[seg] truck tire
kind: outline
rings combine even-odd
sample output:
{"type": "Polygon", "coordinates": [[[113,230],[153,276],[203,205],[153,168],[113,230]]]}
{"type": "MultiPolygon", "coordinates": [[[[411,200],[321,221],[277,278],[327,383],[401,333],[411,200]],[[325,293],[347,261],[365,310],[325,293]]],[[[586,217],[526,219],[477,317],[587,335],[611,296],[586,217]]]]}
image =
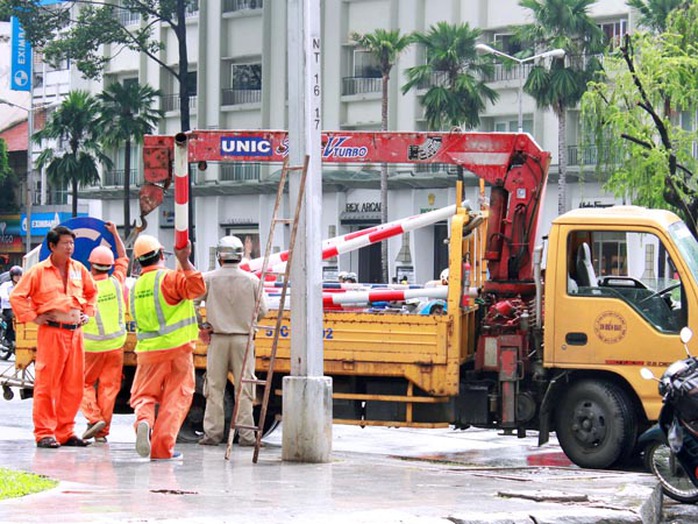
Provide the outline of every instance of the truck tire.
{"type": "Polygon", "coordinates": [[[632,454],[637,433],[637,418],[630,401],[622,389],[612,383],[588,380],[583,380],[571,385],[565,394],[555,413],[556,434],[562,449],[573,462],[581,467],[589,468],[604,469],[622,465],[632,454]]]}

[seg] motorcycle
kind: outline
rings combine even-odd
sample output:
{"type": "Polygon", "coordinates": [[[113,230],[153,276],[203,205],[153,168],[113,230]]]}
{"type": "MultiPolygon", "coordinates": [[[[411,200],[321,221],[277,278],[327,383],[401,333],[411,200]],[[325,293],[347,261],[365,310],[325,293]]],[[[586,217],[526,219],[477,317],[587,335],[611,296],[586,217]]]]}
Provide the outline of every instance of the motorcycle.
{"type": "Polygon", "coordinates": [[[4,318],[0,315],[0,360],[8,360],[14,353],[14,343],[7,340],[6,338],[7,324],[4,318]]]}
{"type": "Polygon", "coordinates": [[[696,476],[698,465],[698,358],[691,356],[687,346],[693,334],[689,328],[685,327],[681,330],[680,335],[687,357],[671,364],[659,380],[647,367],[641,370],[642,377],[649,380],[657,380],[659,392],[663,400],[663,404],[657,424],[650,428],[639,437],[638,444],[644,448],[644,461],[646,468],[656,476],[667,496],[682,503],[698,503],[698,480],[696,476]]]}

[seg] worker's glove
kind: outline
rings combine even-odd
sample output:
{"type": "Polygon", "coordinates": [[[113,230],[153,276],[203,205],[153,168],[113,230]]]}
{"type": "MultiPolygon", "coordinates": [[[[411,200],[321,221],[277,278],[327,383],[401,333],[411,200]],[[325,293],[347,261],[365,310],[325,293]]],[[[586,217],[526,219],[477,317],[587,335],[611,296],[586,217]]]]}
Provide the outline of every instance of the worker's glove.
{"type": "Polygon", "coordinates": [[[208,323],[204,323],[199,326],[199,339],[202,343],[207,345],[210,344],[211,339],[211,335],[213,332],[212,326],[208,323]]]}

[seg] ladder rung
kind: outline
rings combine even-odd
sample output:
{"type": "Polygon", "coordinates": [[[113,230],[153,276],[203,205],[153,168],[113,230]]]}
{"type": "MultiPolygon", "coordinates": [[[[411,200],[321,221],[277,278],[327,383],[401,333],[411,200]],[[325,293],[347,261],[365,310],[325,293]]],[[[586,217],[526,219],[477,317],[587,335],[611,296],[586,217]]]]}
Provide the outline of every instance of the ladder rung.
{"type": "Polygon", "coordinates": [[[274,219],[271,221],[275,223],[292,224],[294,220],[289,218],[276,218],[278,219],[274,219]]]}
{"type": "Polygon", "coordinates": [[[276,325],[266,325],[253,323],[253,328],[258,329],[270,330],[275,331],[276,329],[276,325]]]}
{"type": "Polygon", "coordinates": [[[243,425],[239,425],[237,424],[233,427],[236,429],[243,429],[256,431],[260,431],[260,428],[257,426],[243,425]]]}
{"type": "Polygon", "coordinates": [[[258,379],[252,379],[242,378],[241,381],[243,383],[247,383],[260,385],[264,385],[268,382],[266,380],[258,379]]]}

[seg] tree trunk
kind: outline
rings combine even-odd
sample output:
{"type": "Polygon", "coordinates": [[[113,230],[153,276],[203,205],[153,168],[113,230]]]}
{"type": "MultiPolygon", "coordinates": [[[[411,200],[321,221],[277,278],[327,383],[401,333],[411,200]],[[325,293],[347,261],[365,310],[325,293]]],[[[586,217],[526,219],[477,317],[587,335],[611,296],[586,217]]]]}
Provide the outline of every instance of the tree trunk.
{"type": "Polygon", "coordinates": [[[76,177],[72,177],[71,184],[72,182],[72,217],[77,217],[78,213],[78,181],[76,177]]]}
{"type": "MultiPolygon", "coordinates": [[[[380,191],[381,205],[381,222],[384,224],[388,222],[388,165],[384,162],[381,166],[380,191]]],[[[389,76],[385,73],[382,78],[381,122],[381,131],[387,131],[388,125],[388,90],[389,76]]],[[[388,240],[382,240],[381,247],[382,279],[384,283],[389,283],[389,279],[388,240]]]]}
{"type": "Polygon", "coordinates": [[[125,144],[124,171],[125,171],[124,178],[124,238],[128,238],[130,231],[130,178],[131,156],[131,141],[127,140],[125,144]]]}
{"type": "Polygon", "coordinates": [[[558,149],[559,169],[558,192],[558,214],[564,214],[567,210],[566,178],[567,170],[567,157],[566,134],[566,111],[564,107],[558,112],[558,149]]]}

